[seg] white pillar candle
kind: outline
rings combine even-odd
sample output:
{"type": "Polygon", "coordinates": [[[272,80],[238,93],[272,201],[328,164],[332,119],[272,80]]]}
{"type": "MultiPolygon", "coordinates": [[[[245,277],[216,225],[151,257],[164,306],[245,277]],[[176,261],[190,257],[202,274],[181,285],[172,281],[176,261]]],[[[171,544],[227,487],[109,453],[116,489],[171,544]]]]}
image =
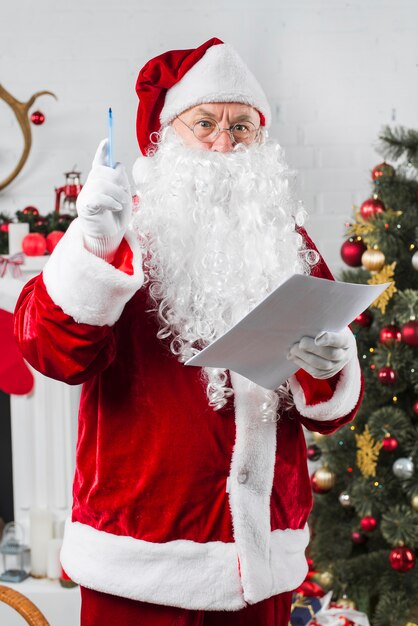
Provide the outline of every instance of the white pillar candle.
{"type": "Polygon", "coordinates": [[[31,574],[35,577],[43,577],[47,575],[48,543],[53,537],[53,518],[51,512],[46,509],[31,509],[30,514],[30,536],[31,558],[31,574]]]}
{"type": "Polygon", "coordinates": [[[47,577],[50,579],[59,579],[61,575],[60,553],[62,545],[62,539],[56,539],[51,539],[48,541],[47,552],[47,577]]]}
{"type": "Polygon", "coordinates": [[[9,256],[22,251],[22,241],[25,236],[29,233],[29,223],[10,223],[8,229],[8,236],[9,256]]]}

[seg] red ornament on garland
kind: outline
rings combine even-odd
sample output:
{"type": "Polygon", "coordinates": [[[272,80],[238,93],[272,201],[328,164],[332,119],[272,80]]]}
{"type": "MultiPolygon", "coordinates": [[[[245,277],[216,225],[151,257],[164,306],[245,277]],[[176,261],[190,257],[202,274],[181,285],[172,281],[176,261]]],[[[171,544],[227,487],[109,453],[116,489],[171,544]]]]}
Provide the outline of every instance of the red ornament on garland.
{"type": "Polygon", "coordinates": [[[27,206],[22,211],[24,215],[37,216],[39,215],[39,211],[36,207],[32,206],[27,206]]]}
{"type": "Polygon", "coordinates": [[[41,111],[37,110],[38,111],[33,112],[30,117],[31,121],[34,125],[41,125],[43,124],[45,120],[45,116],[41,111]]]}
{"type": "Polygon", "coordinates": [[[4,223],[0,225],[0,231],[3,232],[8,232],[9,230],[9,223],[4,223]]]}
{"type": "Polygon", "coordinates": [[[370,516],[364,516],[360,521],[360,526],[363,531],[368,532],[372,532],[377,526],[377,521],[374,517],[370,516]]]}
{"type": "Polygon", "coordinates": [[[360,207],[360,213],[364,220],[366,221],[380,213],[385,212],[385,207],[382,201],[374,198],[369,198],[362,203],[360,207]]]}
{"type": "Polygon", "coordinates": [[[29,233],[23,238],[22,243],[22,249],[24,253],[28,256],[41,256],[45,254],[46,250],[46,239],[42,234],[38,233],[29,233]]]}
{"type": "Polygon", "coordinates": [[[357,316],[354,320],[354,322],[363,328],[369,328],[371,325],[373,321],[373,315],[369,310],[365,310],[357,316]]]}
{"type": "Polygon", "coordinates": [[[418,344],[418,321],[412,320],[402,326],[401,331],[402,341],[408,345],[417,346],[418,344]]]}
{"type": "Polygon", "coordinates": [[[351,539],[354,544],[359,545],[363,544],[367,542],[367,538],[365,535],[358,531],[353,531],[351,534],[351,539]]]}
{"type": "Polygon", "coordinates": [[[377,165],[373,168],[371,176],[373,181],[377,181],[379,179],[383,177],[391,177],[395,174],[395,170],[389,163],[384,162],[377,165]]]}
{"type": "Polygon", "coordinates": [[[416,558],[414,553],[411,549],[406,546],[401,546],[391,550],[389,555],[389,559],[391,567],[395,570],[401,572],[405,572],[411,570],[415,565],[416,558]]]}
{"type": "Polygon", "coordinates": [[[379,341],[383,344],[387,346],[392,346],[396,343],[401,341],[401,331],[397,326],[393,325],[389,325],[380,329],[379,336],[379,341]]]}
{"type": "Polygon", "coordinates": [[[48,253],[52,253],[52,252],[61,238],[64,236],[64,232],[60,231],[52,231],[47,235],[46,240],[46,245],[47,251],[48,253]]]}
{"type": "Polygon", "coordinates": [[[342,244],[340,252],[342,260],[350,267],[360,267],[362,263],[361,258],[363,254],[366,250],[366,247],[361,238],[358,239],[350,238],[342,244]]]}
{"type": "Polygon", "coordinates": [[[395,383],[397,379],[397,374],[391,367],[387,366],[379,369],[378,374],[378,379],[380,383],[384,385],[389,386],[395,383]]]}
{"type": "Polygon", "coordinates": [[[413,405],[413,411],[416,416],[418,416],[418,400],[416,400],[413,405]]]}
{"type": "Polygon", "coordinates": [[[74,217],[68,214],[61,214],[58,219],[58,223],[66,226],[70,224],[74,218],[74,217]]]}
{"type": "Polygon", "coordinates": [[[382,442],[382,449],[387,452],[391,452],[396,450],[398,446],[398,441],[393,437],[389,435],[386,435],[382,442]]]}

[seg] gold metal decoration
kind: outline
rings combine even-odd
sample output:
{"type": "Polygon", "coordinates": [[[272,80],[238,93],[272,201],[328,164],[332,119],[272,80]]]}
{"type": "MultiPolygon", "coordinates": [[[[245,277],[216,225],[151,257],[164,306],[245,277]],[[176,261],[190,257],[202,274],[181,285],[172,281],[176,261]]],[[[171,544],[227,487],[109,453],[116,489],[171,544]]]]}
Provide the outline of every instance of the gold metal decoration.
{"type": "Polygon", "coordinates": [[[29,110],[39,96],[46,95],[50,95],[57,99],[56,95],[52,92],[48,91],[40,91],[33,94],[27,102],[21,102],[14,98],[0,83],[0,99],[2,99],[10,106],[14,113],[22,132],[24,140],[24,146],[22,154],[18,163],[10,175],[0,182],[0,191],[6,187],[15,179],[22,169],[29,155],[32,142],[32,139],[30,121],[28,116],[29,110]]]}
{"type": "Polygon", "coordinates": [[[367,249],[363,254],[361,258],[361,262],[364,268],[371,272],[376,272],[380,271],[383,267],[385,263],[385,256],[383,252],[377,249],[367,249]]]}
{"type": "Polygon", "coordinates": [[[366,222],[360,219],[348,227],[347,234],[351,236],[360,236],[365,239],[370,233],[372,233],[376,226],[370,222],[366,222]]]}
{"type": "Polygon", "coordinates": [[[384,266],[381,271],[375,274],[368,280],[368,284],[380,284],[388,282],[393,283],[372,303],[371,307],[379,308],[383,315],[386,310],[387,305],[394,294],[397,290],[393,278],[396,265],[396,261],[391,264],[384,266]]]}
{"type": "Polygon", "coordinates": [[[336,482],[336,474],[326,465],[318,468],[314,473],[316,484],[319,488],[325,490],[323,491],[328,491],[332,489],[336,482]]]}
{"type": "Polygon", "coordinates": [[[363,476],[367,478],[376,475],[376,467],[381,447],[382,447],[382,442],[373,439],[370,433],[368,425],[367,424],[362,435],[355,435],[357,446],[357,453],[356,462],[359,469],[363,476]]]}

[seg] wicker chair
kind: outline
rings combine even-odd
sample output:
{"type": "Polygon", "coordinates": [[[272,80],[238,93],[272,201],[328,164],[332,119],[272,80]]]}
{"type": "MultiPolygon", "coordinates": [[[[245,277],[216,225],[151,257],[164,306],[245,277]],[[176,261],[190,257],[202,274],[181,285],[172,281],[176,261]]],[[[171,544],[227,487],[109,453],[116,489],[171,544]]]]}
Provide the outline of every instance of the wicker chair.
{"type": "Polygon", "coordinates": [[[19,592],[9,587],[0,584],[0,602],[6,603],[18,612],[26,621],[31,626],[51,626],[43,614],[35,605],[32,601],[19,592]]]}

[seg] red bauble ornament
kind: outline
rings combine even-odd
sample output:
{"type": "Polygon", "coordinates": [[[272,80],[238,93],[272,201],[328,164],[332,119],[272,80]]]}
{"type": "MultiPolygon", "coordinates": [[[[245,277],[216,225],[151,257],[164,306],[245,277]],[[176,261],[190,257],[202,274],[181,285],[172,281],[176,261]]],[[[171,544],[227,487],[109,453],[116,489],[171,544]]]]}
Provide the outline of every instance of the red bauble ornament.
{"type": "Polygon", "coordinates": [[[311,476],[311,486],[314,493],[321,494],[327,493],[330,490],[324,488],[317,484],[317,479],[315,475],[315,473],[314,472],[311,476]]]}
{"type": "Polygon", "coordinates": [[[36,125],[41,125],[43,124],[45,120],[45,115],[39,110],[32,113],[30,118],[32,123],[36,125]]]}
{"type": "Polygon", "coordinates": [[[0,225],[0,231],[3,232],[8,232],[9,230],[9,225],[8,223],[4,223],[0,225]]]}
{"type": "Polygon", "coordinates": [[[387,386],[391,385],[395,383],[397,379],[397,374],[391,367],[387,366],[379,369],[378,374],[378,379],[380,383],[387,386]]]}
{"type": "Polygon", "coordinates": [[[369,310],[365,310],[357,316],[354,320],[354,322],[363,328],[369,328],[371,325],[373,321],[373,315],[369,310]]]}
{"type": "Polygon", "coordinates": [[[383,177],[390,177],[394,175],[395,171],[395,169],[389,164],[385,162],[384,162],[377,165],[373,168],[371,176],[373,181],[375,181],[383,177]]]}
{"type": "Polygon", "coordinates": [[[314,444],[311,444],[307,449],[307,456],[310,461],[318,461],[322,454],[320,447],[314,444]]]}
{"type": "Polygon", "coordinates": [[[37,216],[39,215],[39,211],[36,207],[32,206],[28,206],[23,209],[23,214],[33,216],[37,216]]]}
{"type": "Polygon", "coordinates": [[[385,211],[385,207],[383,203],[379,200],[374,198],[370,198],[364,201],[360,207],[360,213],[364,220],[367,221],[376,215],[385,211]]]}
{"type": "Polygon", "coordinates": [[[371,532],[375,529],[377,525],[377,521],[374,517],[370,516],[364,516],[360,521],[360,526],[363,531],[367,532],[371,532]]]}
{"type": "Polygon", "coordinates": [[[405,546],[401,546],[391,550],[389,555],[389,559],[391,567],[396,571],[405,572],[413,568],[415,564],[416,558],[414,552],[409,548],[405,546]]]}
{"type": "Polygon", "coordinates": [[[402,341],[408,345],[417,346],[418,344],[418,321],[412,320],[402,326],[401,331],[402,341]]]}
{"type": "Polygon", "coordinates": [[[23,238],[22,243],[22,249],[24,253],[28,256],[40,256],[46,253],[46,239],[42,234],[38,233],[29,233],[23,238]]]}
{"type": "Polygon", "coordinates": [[[35,220],[34,226],[38,227],[43,226],[46,224],[47,220],[47,218],[42,216],[38,216],[36,222],[35,220]]]}
{"type": "Polygon", "coordinates": [[[418,400],[416,400],[413,405],[413,411],[416,416],[418,416],[418,400]]]}
{"type": "Polygon", "coordinates": [[[379,333],[379,341],[384,344],[388,346],[393,346],[397,342],[401,341],[401,331],[397,326],[393,325],[388,325],[390,326],[382,327],[379,333]]]}
{"type": "Polygon", "coordinates": [[[398,441],[393,437],[389,436],[387,436],[383,439],[382,444],[382,449],[387,452],[391,452],[397,449],[398,445],[398,441]]]}
{"type": "Polygon", "coordinates": [[[351,539],[354,544],[359,545],[363,544],[367,542],[367,537],[360,532],[358,531],[353,531],[351,534],[351,539]]]}
{"type": "Polygon", "coordinates": [[[47,235],[46,240],[46,248],[48,253],[52,253],[52,252],[59,241],[64,235],[64,232],[60,231],[53,231],[47,235]]]}
{"type": "Polygon", "coordinates": [[[361,239],[355,239],[351,238],[346,241],[343,244],[340,251],[341,257],[346,264],[351,267],[360,267],[362,263],[361,258],[363,254],[366,250],[366,246],[361,239]]]}
{"type": "Polygon", "coordinates": [[[304,581],[295,591],[295,593],[299,594],[305,597],[324,597],[325,593],[324,589],[316,583],[312,581],[304,581]]]}

